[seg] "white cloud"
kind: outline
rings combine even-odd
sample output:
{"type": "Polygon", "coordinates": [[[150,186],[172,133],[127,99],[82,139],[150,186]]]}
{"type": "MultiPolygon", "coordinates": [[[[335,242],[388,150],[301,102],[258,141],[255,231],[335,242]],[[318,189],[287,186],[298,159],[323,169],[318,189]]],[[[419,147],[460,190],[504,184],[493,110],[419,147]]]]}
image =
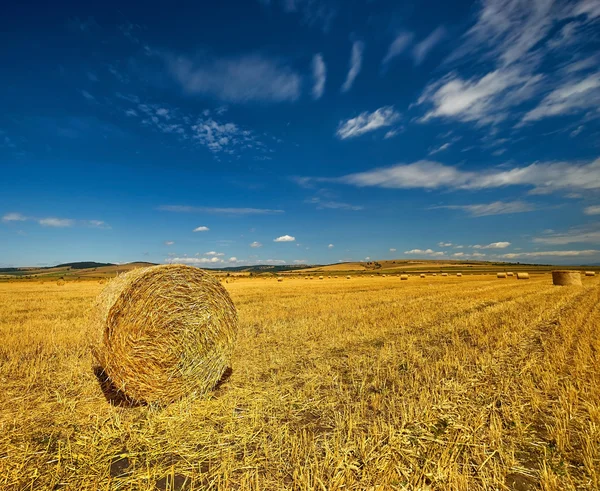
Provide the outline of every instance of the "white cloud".
{"type": "Polygon", "coordinates": [[[516,115],[513,109],[539,95],[541,91],[555,88],[538,107],[529,112],[523,121],[533,121],[547,116],[597,108],[599,99],[596,75],[585,75],[578,80],[573,79],[574,73],[596,67],[592,60],[582,60],[572,46],[576,43],[585,45],[596,26],[597,9],[589,4],[598,0],[480,0],[476,22],[463,37],[464,43],[446,60],[456,67],[467,65],[471,68],[485,67],[486,71],[466,78],[455,71],[428,85],[417,103],[431,106],[421,121],[439,117],[480,124],[494,124],[516,115]],[[573,67],[557,65],[556,60],[574,56],[573,67]]]}
{"type": "Polygon", "coordinates": [[[593,205],[595,206],[590,206],[585,208],[583,212],[587,215],[600,215],[600,205],[593,205]]]}
{"type": "Polygon", "coordinates": [[[300,15],[303,23],[311,27],[317,26],[323,30],[323,32],[328,32],[331,24],[337,13],[337,8],[330,2],[322,0],[318,1],[312,0],[257,0],[262,4],[266,6],[279,4],[285,13],[300,15]]]}
{"type": "Polygon", "coordinates": [[[313,204],[317,205],[315,209],[336,209],[350,211],[359,211],[364,209],[364,207],[359,205],[353,205],[343,202],[322,200],[322,199],[318,197],[314,197],[306,200],[305,199],[305,203],[313,204]]]}
{"type": "Polygon", "coordinates": [[[111,229],[110,224],[109,226],[106,222],[99,220],[86,220],[82,222],[85,225],[92,228],[107,229],[111,229]]]}
{"type": "Polygon", "coordinates": [[[239,260],[235,257],[230,257],[229,260],[230,263],[237,263],[238,261],[239,260]]]}
{"type": "Polygon", "coordinates": [[[337,131],[337,136],[341,139],[353,138],[380,128],[390,126],[399,120],[400,114],[391,106],[384,106],[371,113],[366,111],[353,118],[340,122],[337,131]]]}
{"type": "Polygon", "coordinates": [[[422,250],[420,249],[411,249],[413,250],[405,251],[404,254],[415,255],[419,255],[438,256],[442,256],[446,253],[442,251],[434,251],[431,249],[422,250]]]}
{"type": "Polygon", "coordinates": [[[588,256],[592,256],[600,254],[600,250],[566,250],[561,251],[541,251],[533,252],[511,253],[497,256],[504,259],[510,259],[536,257],[545,257],[549,256],[558,257],[569,257],[588,256]]]}
{"type": "Polygon", "coordinates": [[[274,238],[274,242],[293,242],[295,241],[295,237],[288,235],[283,235],[285,236],[281,236],[275,239],[274,238]]]}
{"type": "Polygon", "coordinates": [[[353,44],[351,54],[350,65],[346,80],[342,86],[342,92],[346,92],[350,90],[353,84],[361,69],[362,65],[362,60],[364,48],[364,43],[360,41],[355,41],[353,44]]]}
{"type": "Polygon", "coordinates": [[[208,227],[204,226],[198,226],[192,231],[195,232],[205,232],[211,230],[208,227]]]}
{"type": "Polygon", "coordinates": [[[390,248],[389,251],[391,252],[395,252],[398,250],[394,248],[390,248]]]}
{"type": "Polygon", "coordinates": [[[555,191],[591,190],[600,189],[600,158],[591,162],[538,162],[524,167],[502,168],[494,168],[475,171],[465,171],[453,166],[447,166],[438,162],[422,160],[409,164],[401,164],[348,175],[337,178],[320,178],[311,180],[326,182],[337,182],[360,187],[377,187],[393,189],[437,189],[441,188],[477,190],[498,188],[510,186],[527,186],[532,188],[532,193],[545,194],[555,191]]]}
{"type": "Polygon", "coordinates": [[[551,230],[547,231],[543,236],[534,238],[532,242],[550,245],[564,245],[574,243],[585,243],[600,244],[600,224],[596,224],[586,227],[579,227],[573,228],[565,232],[555,232],[551,230]]]}
{"type": "Polygon", "coordinates": [[[171,74],[187,93],[210,95],[229,102],[248,102],[252,101],[271,102],[294,101],[299,97],[301,88],[301,77],[287,66],[278,61],[267,58],[260,55],[247,55],[242,57],[210,60],[193,61],[184,57],[167,57],[167,64],[171,74]]]}
{"type": "Polygon", "coordinates": [[[307,260],[305,259],[297,259],[292,262],[295,264],[301,264],[303,265],[307,263],[307,260]]]}
{"type": "Polygon", "coordinates": [[[586,76],[579,80],[569,80],[554,90],[543,99],[537,107],[525,114],[522,120],[523,123],[539,120],[548,117],[572,113],[589,109],[597,110],[600,100],[600,71],[586,76]]]}
{"type": "Polygon", "coordinates": [[[429,155],[433,155],[437,153],[441,152],[447,149],[451,146],[451,143],[447,142],[438,147],[434,149],[429,152],[429,155]]]}
{"type": "Polygon", "coordinates": [[[94,102],[96,101],[95,97],[85,90],[81,90],[80,92],[83,97],[89,101],[94,102]]]}
{"type": "Polygon", "coordinates": [[[56,227],[60,228],[69,227],[73,226],[75,224],[75,220],[71,219],[61,218],[47,217],[49,218],[43,218],[38,220],[38,223],[43,226],[52,227],[56,227]]]}
{"type": "Polygon", "coordinates": [[[312,62],[313,85],[312,94],[314,99],[320,99],[324,93],[326,80],[326,66],[321,53],[314,55],[312,62]]]}
{"type": "Polygon", "coordinates": [[[262,244],[260,242],[256,241],[255,241],[250,244],[250,247],[254,248],[258,248],[262,247],[262,244]]]}
{"type": "Polygon", "coordinates": [[[451,247],[453,244],[450,242],[439,242],[438,245],[440,247],[451,247]]]}
{"type": "Polygon", "coordinates": [[[542,75],[533,75],[523,72],[519,69],[509,69],[505,70],[496,70],[488,73],[480,78],[474,77],[468,80],[463,79],[455,73],[451,73],[440,80],[428,85],[416,104],[430,106],[430,110],[422,117],[421,121],[425,122],[433,118],[456,119],[463,122],[476,122],[480,124],[491,124],[504,120],[508,115],[508,108],[520,104],[531,97],[537,90],[542,79],[542,75]]]}
{"type": "Polygon", "coordinates": [[[382,61],[382,65],[386,65],[394,58],[398,56],[404,52],[412,42],[413,36],[411,33],[403,32],[398,35],[390,45],[386,54],[382,61]]]}
{"type": "Polygon", "coordinates": [[[329,244],[328,247],[330,249],[334,248],[335,247],[334,244],[329,244]]]}
{"type": "Polygon", "coordinates": [[[20,213],[16,212],[6,213],[2,218],[2,222],[6,222],[25,221],[29,219],[20,213]]]}
{"type": "Polygon", "coordinates": [[[220,123],[211,118],[200,118],[195,124],[191,126],[191,139],[208,148],[211,152],[216,153],[223,151],[232,154],[236,149],[249,144],[255,140],[250,130],[241,130],[235,123],[220,123]]]}
{"type": "Polygon", "coordinates": [[[165,241],[164,244],[168,246],[174,245],[176,243],[173,241],[165,241]]]}
{"type": "Polygon", "coordinates": [[[432,32],[422,41],[416,45],[413,49],[413,57],[417,65],[421,64],[429,53],[446,35],[446,29],[442,26],[440,26],[432,32]]]}
{"type": "Polygon", "coordinates": [[[187,264],[192,265],[211,264],[215,264],[220,263],[223,261],[217,257],[205,258],[207,257],[168,257],[167,262],[172,263],[187,264]]]}
{"type": "Polygon", "coordinates": [[[475,245],[471,246],[472,248],[477,249],[503,249],[509,247],[511,244],[511,242],[503,241],[505,242],[496,242],[485,245],[475,245]]]}
{"type": "Polygon", "coordinates": [[[387,139],[385,140],[392,138],[396,136],[402,132],[402,128],[396,128],[390,130],[385,133],[384,139],[387,139]]]}
{"type": "Polygon", "coordinates": [[[461,252],[457,252],[459,253],[455,253],[454,252],[453,257],[457,257],[461,258],[465,256],[465,253],[461,252]]]}
{"type": "Polygon", "coordinates": [[[248,208],[238,208],[228,207],[224,208],[214,207],[201,207],[182,205],[163,205],[158,207],[159,210],[164,211],[183,213],[204,213],[215,214],[238,215],[258,215],[277,214],[284,213],[284,210],[272,209],[248,208]]]}
{"type": "Polygon", "coordinates": [[[536,210],[536,208],[533,204],[521,201],[515,201],[509,202],[497,201],[492,203],[482,204],[458,205],[435,206],[430,209],[437,209],[441,208],[462,210],[468,213],[472,216],[477,217],[528,212],[536,210]]]}
{"type": "Polygon", "coordinates": [[[205,253],[204,254],[204,255],[209,256],[215,256],[215,257],[219,256],[224,256],[224,253],[222,253],[214,251],[210,251],[205,253]]]}
{"type": "Polygon", "coordinates": [[[485,255],[487,254],[476,252],[473,253],[469,255],[473,258],[479,258],[487,256],[485,255]]]}

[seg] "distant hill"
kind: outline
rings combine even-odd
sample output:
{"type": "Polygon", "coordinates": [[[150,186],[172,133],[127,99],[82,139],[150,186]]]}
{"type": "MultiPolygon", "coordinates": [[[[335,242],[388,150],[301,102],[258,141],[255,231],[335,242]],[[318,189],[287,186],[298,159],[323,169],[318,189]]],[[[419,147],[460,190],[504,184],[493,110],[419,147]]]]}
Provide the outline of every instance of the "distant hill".
{"type": "Polygon", "coordinates": [[[114,263],[101,263],[90,261],[88,262],[76,262],[60,264],[54,267],[57,268],[69,267],[73,269],[85,269],[102,267],[107,266],[114,266],[114,263]]]}

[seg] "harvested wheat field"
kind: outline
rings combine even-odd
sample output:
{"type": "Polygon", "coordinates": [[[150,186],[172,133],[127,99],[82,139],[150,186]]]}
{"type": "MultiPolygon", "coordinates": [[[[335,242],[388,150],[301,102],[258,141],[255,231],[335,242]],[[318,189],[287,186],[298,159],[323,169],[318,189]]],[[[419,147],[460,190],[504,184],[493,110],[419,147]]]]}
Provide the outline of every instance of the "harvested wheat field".
{"type": "Polygon", "coordinates": [[[533,490],[600,489],[600,279],[584,276],[580,288],[554,287],[550,274],[532,274],[529,281],[497,281],[496,275],[434,278],[416,282],[364,277],[307,283],[299,277],[280,283],[245,278],[225,285],[238,311],[239,329],[231,366],[215,390],[202,397],[185,397],[167,406],[119,405],[124,401],[106,399],[92,370],[86,335],[87,314],[103,287],[96,281],[67,282],[61,289],[54,283],[0,282],[0,451],[0,489],[133,489],[372,490],[403,489],[480,490],[494,489],[533,490]]]}

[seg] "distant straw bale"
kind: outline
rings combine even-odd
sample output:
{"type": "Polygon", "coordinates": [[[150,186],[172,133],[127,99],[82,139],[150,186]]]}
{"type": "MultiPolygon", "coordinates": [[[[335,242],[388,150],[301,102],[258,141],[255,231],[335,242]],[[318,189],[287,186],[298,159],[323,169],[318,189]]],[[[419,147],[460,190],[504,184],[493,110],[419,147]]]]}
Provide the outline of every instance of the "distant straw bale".
{"type": "Polygon", "coordinates": [[[514,275],[514,273],[512,272],[508,272],[506,273],[507,277],[513,277],[514,275]]]}
{"type": "Polygon", "coordinates": [[[559,271],[552,271],[553,284],[559,286],[582,286],[581,277],[580,272],[576,271],[559,271]]]}
{"type": "Polygon", "coordinates": [[[278,282],[282,282],[283,280],[283,278],[282,277],[278,277],[277,280],[278,282]]]}
{"type": "Polygon", "coordinates": [[[505,278],[507,277],[507,273],[502,272],[498,272],[497,274],[497,278],[505,278]]]}
{"type": "Polygon", "coordinates": [[[445,276],[444,277],[448,276],[448,273],[441,273],[441,276],[445,276]]]}
{"type": "Polygon", "coordinates": [[[456,276],[458,277],[462,277],[462,273],[457,273],[456,276]]]}
{"type": "Polygon", "coordinates": [[[59,279],[56,284],[58,285],[56,286],[64,286],[66,283],[67,282],[63,279],[59,279]]]}
{"type": "Polygon", "coordinates": [[[529,273],[525,272],[518,272],[517,275],[517,279],[520,280],[526,280],[530,278],[529,275],[529,273]]]}
{"type": "Polygon", "coordinates": [[[585,276],[587,276],[591,277],[595,276],[595,272],[593,271],[585,271],[585,276]]]}
{"type": "Polygon", "coordinates": [[[348,275],[347,277],[346,275],[346,279],[350,279],[352,278],[348,275]]]}
{"type": "Polygon", "coordinates": [[[400,277],[401,280],[408,280],[409,278],[410,277],[406,274],[402,274],[400,277]]]}
{"type": "Polygon", "coordinates": [[[420,273],[420,278],[426,278],[426,275],[422,273],[421,275],[420,273]]]}
{"type": "Polygon", "coordinates": [[[319,276],[319,279],[322,280],[325,278],[323,276],[319,276]]]}
{"type": "Polygon", "coordinates": [[[90,319],[92,351],[95,366],[103,371],[117,390],[133,401],[162,404],[171,402],[189,394],[202,395],[213,389],[229,365],[237,331],[237,312],[226,290],[215,277],[197,268],[174,264],[135,269],[113,280],[102,290],[90,319]]]}

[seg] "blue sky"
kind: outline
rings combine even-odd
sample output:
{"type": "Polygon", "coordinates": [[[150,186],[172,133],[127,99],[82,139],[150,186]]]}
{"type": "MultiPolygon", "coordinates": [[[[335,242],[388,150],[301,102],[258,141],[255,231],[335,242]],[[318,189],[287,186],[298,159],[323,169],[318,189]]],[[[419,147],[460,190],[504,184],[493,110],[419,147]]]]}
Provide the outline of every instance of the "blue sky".
{"type": "Polygon", "coordinates": [[[16,3],[4,7],[0,31],[2,70],[0,77],[0,266],[47,265],[78,260],[180,262],[211,267],[259,263],[285,264],[397,258],[476,259],[575,264],[600,262],[600,0],[487,0],[471,2],[356,0],[225,0],[218,2],[191,2],[170,6],[141,2],[60,5],[16,3]]]}

